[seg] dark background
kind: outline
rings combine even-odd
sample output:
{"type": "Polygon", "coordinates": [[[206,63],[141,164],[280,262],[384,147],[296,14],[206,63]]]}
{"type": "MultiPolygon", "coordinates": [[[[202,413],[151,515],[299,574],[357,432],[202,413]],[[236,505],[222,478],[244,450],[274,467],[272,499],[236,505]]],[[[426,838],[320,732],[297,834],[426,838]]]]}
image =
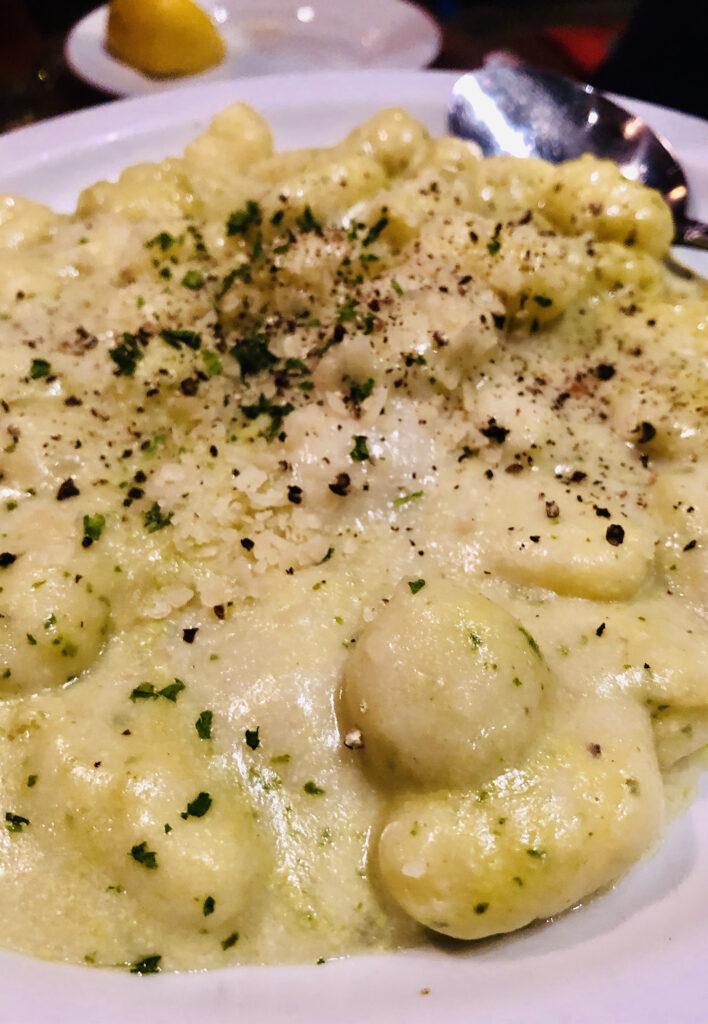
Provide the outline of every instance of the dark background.
{"type": "MultiPolygon", "coordinates": [[[[465,70],[480,65],[486,54],[499,49],[512,52],[526,62],[596,84],[602,88],[668,106],[708,118],[708,4],[685,0],[536,0],[423,0],[422,5],[435,14],[443,30],[443,49],[433,67],[465,70]]],[[[76,80],[63,63],[62,50],[65,34],[75,21],[94,7],[99,0],[0,0],[0,131],[113,98],[76,80]]]]}

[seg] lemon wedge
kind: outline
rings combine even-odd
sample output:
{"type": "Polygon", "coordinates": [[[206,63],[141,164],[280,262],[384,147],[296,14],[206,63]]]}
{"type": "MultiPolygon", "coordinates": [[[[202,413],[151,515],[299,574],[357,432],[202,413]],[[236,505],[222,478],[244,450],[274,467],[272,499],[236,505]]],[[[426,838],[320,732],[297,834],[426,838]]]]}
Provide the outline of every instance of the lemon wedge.
{"type": "Polygon", "coordinates": [[[109,52],[120,60],[149,74],[160,76],[195,74],[217,64],[224,58],[225,47],[222,39],[206,12],[191,0],[112,0],[109,9],[106,45],[109,52]]]}

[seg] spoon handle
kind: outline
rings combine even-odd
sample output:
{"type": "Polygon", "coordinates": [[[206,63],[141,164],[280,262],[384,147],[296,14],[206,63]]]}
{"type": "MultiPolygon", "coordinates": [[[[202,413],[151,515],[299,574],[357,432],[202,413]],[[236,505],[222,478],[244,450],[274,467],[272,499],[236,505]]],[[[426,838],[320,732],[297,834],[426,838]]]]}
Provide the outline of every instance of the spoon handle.
{"type": "Polygon", "coordinates": [[[676,220],[674,244],[682,245],[703,250],[708,250],[708,224],[707,224],[688,218],[676,220]]]}

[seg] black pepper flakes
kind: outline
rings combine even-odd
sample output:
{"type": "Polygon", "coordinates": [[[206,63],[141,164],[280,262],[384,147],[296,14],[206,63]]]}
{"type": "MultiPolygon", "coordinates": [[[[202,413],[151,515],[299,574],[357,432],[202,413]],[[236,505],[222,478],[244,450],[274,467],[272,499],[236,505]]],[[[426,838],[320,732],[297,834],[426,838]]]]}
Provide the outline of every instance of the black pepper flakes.
{"type": "Polygon", "coordinates": [[[6,569],[16,561],[17,555],[13,554],[9,552],[5,551],[5,552],[0,553],[0,569],[6,569]]]}
{"type": "Polygon", "coordinates": [[[254,541],[249,538],[242,538],[240,541],[241,546],[247,551],[252,551],[254,547],[254,541]]]}
{"type": "Polygon", "coordinates": [[[602,363],[597,365],[594,372],[597,378],[602,381],[608,381],[615,375],[616,371],[614,365],[602,363]]]}
{"type": "Polygon", "coordinates": [[[486,427],[480,429],[481,434],[496,443],[502,444],[510,432],[510,430],[498,424],[495,418],[491,416],[486,427]]]}
{"type": "Polygon", "coordinates": [[[634,434],[638,434],[637,443],[640,444],[644,444],[648,443],[656,437],[656,428],[649,422],[643,421],[636,426],[632,432],[634,434]]]}
{"type": "Polygon", "coordinates": [[[343,472],[338,474],[334,481],[329,484],[329,490],[335,495],[343,497],[347,496],[351,482],[349,474],[343,472]]]}
{"type": "Polygon", "coordinates": [[[217,619],[224,620],[225,616],[225,608],[223,604],[216,604],[212,609],[217,619]]]}
{"type": "Polygon", "coordinates": [[[588,743],[588,750],[593,758],[600,758],[602,751],[600,744],[596,743],[588,743]]]}
{"type": "Polygon", "coordinates": [[[297,505],[301,504],[303,492],[301,487],[294,485],[290,485],[288,488],[288,501],[297,505]]]}
{"type": "Polygon", "coordinates": [[[57,491],[56,500],[61,501],[66,500],[79,495],[80,491],[71,477],[62,482],[57,491]]]}
{"type": "Polygon", "coordinates": [[[182,638],[185,643],[190,644],[194,642],[196,635],[198,631],[198,627],[189,627],[183,629],[182,634],[182,638]]]}
{"type": "Polygon", "coordinates": [[[625,532],[622,526],[618,524],[612,524],[607,528],[606,535],[606,540],[613,546],[618,546],[622,544],[624,540],[625,532]]]}

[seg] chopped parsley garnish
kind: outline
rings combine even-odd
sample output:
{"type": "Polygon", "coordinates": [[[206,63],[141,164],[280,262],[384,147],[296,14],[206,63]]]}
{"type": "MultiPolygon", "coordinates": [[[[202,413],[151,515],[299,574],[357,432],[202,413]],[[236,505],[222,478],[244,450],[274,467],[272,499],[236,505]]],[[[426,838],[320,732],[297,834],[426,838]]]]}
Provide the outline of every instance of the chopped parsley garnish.
{"type": "Polygon", "coordinates": [[[133,376],[136,370],[137,364],[143,357],[143,353],[140,348],[136,336],[124,331],[123,336],[123,341],[113,348],[109,350],[109,355],[118,368],[118,375],[133,376]]]}
{"type": "Polygon", "coordinates": [[[520,633],[525,637],[533,653],[540,658],[541,654],[539,646],[533,636],[523,627],[519,626],[518,628],[520,633]]]}
{"type": "Polygon", "coordinates": [[[209,793],[201,791],[194,800],[188,803],[186,811],[181,813],[181,817],[185,820],[189,817],[193,817],[200,818],[204,816],[210,808],[212,804],[212,799],[209,793]]]}
{"type": "Polygon", "coordinates": [[[36,784],[38,780],[38,774],[30,774],[27,778],[26,784],[28,788],[33,788],[36,784]]]}
{"type": "Polygon", "coordinates": [[[546,853],[543,849],[535,848],[528,848],[526,851],[529,856],[534,859],[543,859],[546,857],[546,853]]]}
{"type": "Polygon", "coordinates": [[[549,308],[552,304],[552,298],[542,295],[535,295],[532,300],[538,305],[543,308],[549,308]]]}
{"type": "Polygon", "coordinates": [[[143,959],[132,964],[130,968],[130,973],[142,975],[158,973],[160,972],[161,955],[156,954],[148,956],[143,959]]]}
{"type": "Polygon", "coordinates": [[[21,815],[9,811],[5,813],[5,820],[8,831],[12,833],[19,833],[23,831],[25,826],[29,825],[30,823],[29,819],[21,815]]]}
{"type": "Polygon", "coordinates": [[[331,558],[335,551],[335,548],[331,545],[324,556],[321,560],[319,564],[322,564],[326,562],[331,558]]]}
{"type": "Polygon", "coordinates": [[[260,745],[259,728],[258,726],[253,730],[245,729],[245,741],[247,745],[251,750],[256,750],[260,745]]]}
{"type": "Polygon", "coordinates": [[[190,269],[185,274],[181,282],[182,286],[194,291],[201,289],[204,285],[205,281],[204,276],[199,270],[194,269],[190,269]]]}
{"type": "Polygon", "coordinates": [[[356,299],[348,298],[342,306],[337,310],[336,322],[341,323],[353,321],[356,319],[356,299]]]}
{"type": "Polygon", "coordinates": [[[414,581],[409,581],[408,584],[410,590],[413,595],[417,594],[426,584],[425,580],[421,578],[414,581]]]}
{"type": "Polygon", "coordinates": [[[231,213],[227,221],[227,236],[244,235],[251,226],[261,223],[262,216],[259,204],[253,200],[248,199],[243,208],[231,213]]]}
{"type": "Polygon", "coordinates": [[[201,352],[202,358],[207,375],[211,378],[222,373],[223,367],[220,359],[216,352],[204,348],[201,352]]]}
{"type": "Polygon", "coordinates": [[[239,363],[242,379],[268,369],[278,360],[269,349],[265,335],[255,330],[252,334],[242,339],[230,349],[230,353],[239,363]]]}
{"type": "Polygon", "coordinates": [[[160,333],[160,338],[173,348],[180,350],[183,344],[195,351],[199,350],[201,346],[201,335],[197,332],[191,330],[181,329],[163,329],[160,333]]]}
{"type": "Polygon", "coordinates": [[[159,691],[158,695],[174,703],[175,703],[180,692],[185,689],[185,684],[180,679],[176,678],[173,683],[169,684],[159,691]]]}
{"type": "Polygon", "coordinates": [[[499,251],[501,247],[501,243],[498,238],[493,238],[487,245],[487,249],[490,255],[496,255],[499,251]]]}
{"type": "Polygon", "coordinates": [[[165,252],[174,244],[176,240],[169,232],[164,231],[159,233],[145,243],[146,248],[159,247],[161,251],[165,252]]]}
{"type": "Polygon", "coordinates": [[[223,950],[227,950],[232,947],[238,942],[239,936],[239,932],[234,932],[225,939],[221,941],[221,945],[223,950]]]}
{"type": "Polygon", "coordinates": [[[130,699],[133,703],[139,700],[156,700],[161,697],[171,702],[175,703],[180,692],[185,689],[185,685],[180,679],[175,678],[174,682],[169,684],[159,691],[155,689],[154,684],[147,682],[143,682],[132,691],[130,695],[130,699]]]}
{"type": "Polygon", "coordinates": [[[156,501],[144,515],[144,525],[149,533],[157,532],[172,524],[173,512],[163,513],[159,504],[156,501]]]}
{"type": "Polygon", "coordinates": [[[368,231],[362,242],[362,247],[367,247],[375,242],[389,223],[388,217],[382,216],[368,231]]]}
{"type": "Polygon", "coordinates": [[[306,233],[315,232],[321,235],[322,231],[321,225],[314,215],[309,205],[307,205],[302,214],[296,218],[296,224],[302,233],[306,233]]]}
{"type": "Polygon", "coordinates": [[[317,785],[313,780],[308,780],[303,786],[303,791],[309,795],[314,796],[319,796],[325,794],[325,790],[317,785]]]}
{"type": "Polygon", "coordinates": [[[89,515],[83,515],[84,546],[90,546],[85,542],[93,543],[99,540],[105,527],[105,517],[99,513],[93,516],[89,515]]]}
{"type": "Polygon", "coordinates": [[[398,507],[418,499],[423,496],[423,491],[418,491],[410,494],[401,496],[393,500],[393,506],[398,507]]]}
{"type": "Polygon", "coordinates": [[[213,711],[209,710],[203,710],[196,721],[195,726],[196,731],[200,739],[211,739],[211,733],[213,718],[213,711]]]}
{"type": "Polygon", "coordinates": [[[404,290],[400,284],[395,280],[392,279],[391,286],[395,293],[400,297],[404,295],[404,290]]]}
{"type": "Polygon", "coordinates": [[[202,911],[204,917],[209,916],[214,913],[215,907],[215,899],[211,896],[207,896],[203,904],[202,911]]]}
{"type": "Polygon", "coordinates": [[[39,379],[48,377],[51,372],[51,364],[46,360],[40,358],[36,358],[31,360],[30,373],[31,379],[39,379]]]}
{"type": "Polygon", "coordinates": [[[242,405],[242,410],[247,419],[252,420],[256,419],[261,415],[266,414],[270,416],[271,420],[271,424],[266,435],[268,439],[274,438],[280,431],[284,417],[293,411],[293,407],[291,403],[287,403],[283,405],[279,405],[272,403],[261,393],[257,403],[249,405],[242,405]]]}
{"type": "Polygon", "coordinates": [[[350,457],[353,462],[361,462],[370,460],[370,454],[368,450],[367,439],[365,435],[353,435],[354,446],[350,453],[350,457]]]}
{"type": "Polygon", "coordinates": [[[130,856],[137,862],[143,865],[146,869],[151,870],[157,869],[158,865],[156,852],[149,849],[146,841],[144,841],[132,847],[130,851],[130,856]]]}

